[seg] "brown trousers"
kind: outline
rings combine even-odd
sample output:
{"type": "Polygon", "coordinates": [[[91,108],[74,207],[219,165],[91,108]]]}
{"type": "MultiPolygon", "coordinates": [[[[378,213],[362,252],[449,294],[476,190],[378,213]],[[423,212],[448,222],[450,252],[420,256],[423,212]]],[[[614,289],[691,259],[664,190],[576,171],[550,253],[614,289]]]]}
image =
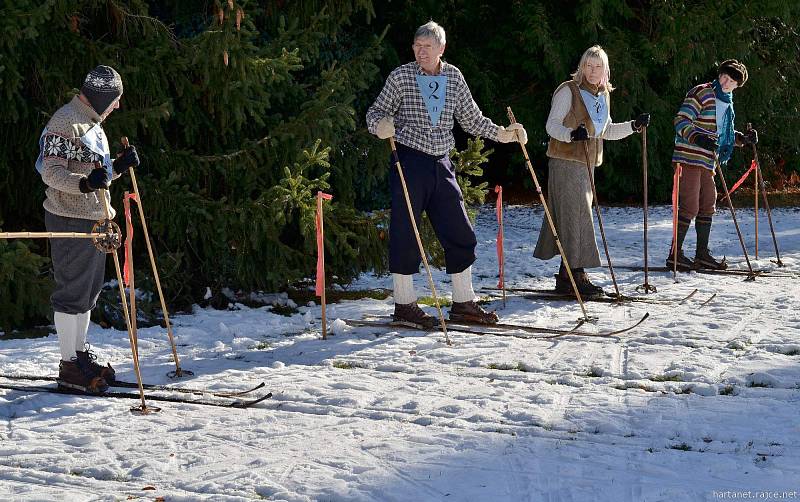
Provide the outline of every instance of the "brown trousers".
{"type": "MultiPolygon", "coordinates": [[[[714,215],[717,194],[713,172],[703,167],[683,165],[680,179],[679,196],[679,217],[689,222],[697,216],[710,217],[714,215]]],[[[677,164],[673,164],[673,168],[677,169],[677,164]]]]}

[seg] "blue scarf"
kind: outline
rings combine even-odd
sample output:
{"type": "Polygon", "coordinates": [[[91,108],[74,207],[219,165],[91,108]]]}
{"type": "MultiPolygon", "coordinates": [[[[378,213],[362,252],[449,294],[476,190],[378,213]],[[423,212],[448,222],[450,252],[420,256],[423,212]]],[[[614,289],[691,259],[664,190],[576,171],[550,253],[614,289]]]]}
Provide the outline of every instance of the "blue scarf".
{"type": "Polygon", "coordinates": [[[713,86],[716,99],[730,104],[722,121],[722,128],[717,131],[719,148],[718,151],[718,156],[720,164],[725,164],[730,159],[735,142],[734,123],[735,116],[733,104],[733,92],[724,93],[718,80],[713,80],[713,86]]]}

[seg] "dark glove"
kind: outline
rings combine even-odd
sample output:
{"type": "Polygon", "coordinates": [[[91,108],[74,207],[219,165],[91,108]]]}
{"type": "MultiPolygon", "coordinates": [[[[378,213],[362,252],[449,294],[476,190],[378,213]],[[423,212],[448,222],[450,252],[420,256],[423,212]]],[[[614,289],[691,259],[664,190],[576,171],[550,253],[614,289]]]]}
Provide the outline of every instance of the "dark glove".
{"type": "Polygon", "coordinates": [[[583,123],[575,129],[571,131],[570,135],[572,141],[584,141],[589,140],[588,131],[583,123]]]}
{"type": "Polygon", "coordinates": [[[650,113],[641,113],[634,121],[633,126],[635,130],[639,131],[643,127],[649,126],[650,120],[650,113]]]}
{"type": "Polygon", "coordinates": [[[137,167],[141,164],[135,147],[131,145],[127,147],[117,155],[117,157],[113,162],[113,168],[114,172],[121,175],[128,171],[132,167],[137,167]]]}
{"type": "Polygon", "coordinates": [[[745,135],[744,134],[744,139],[743,143],[746,145],[755,145],[759,142],[758,134],[756,129],[749,129],[745,135]]]}
{"type": "Polygon", "coordinates": [[[717,148],[717,144],[715,140],[709,136],[703,134],[699,134],[694,137],[693,142],[695,145],[699,146],[704,149],[714,152],[717,148]]]}
{"type": "Polygon", "coordinates": [[[80,192],[89,193],[102,188],[104,189],[108,189],[110,185],[110,178],[106,169],[102,167],[97,167],[92,170],[87,177],[82,178],[79,183],[80,192]]]}

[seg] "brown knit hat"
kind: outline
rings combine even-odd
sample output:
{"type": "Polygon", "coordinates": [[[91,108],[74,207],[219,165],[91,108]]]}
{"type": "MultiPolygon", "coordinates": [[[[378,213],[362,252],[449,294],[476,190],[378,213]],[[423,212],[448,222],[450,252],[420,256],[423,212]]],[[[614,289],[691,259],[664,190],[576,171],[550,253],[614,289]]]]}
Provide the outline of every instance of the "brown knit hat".
{"type": "Polygon", "coordinates": [[[722,62],[718,70],[718,74],[726,74],[737,82],[739,87],[743,87],[748,78],[748,74],[746,66],[735,59],[729,59],[722,62]]]}

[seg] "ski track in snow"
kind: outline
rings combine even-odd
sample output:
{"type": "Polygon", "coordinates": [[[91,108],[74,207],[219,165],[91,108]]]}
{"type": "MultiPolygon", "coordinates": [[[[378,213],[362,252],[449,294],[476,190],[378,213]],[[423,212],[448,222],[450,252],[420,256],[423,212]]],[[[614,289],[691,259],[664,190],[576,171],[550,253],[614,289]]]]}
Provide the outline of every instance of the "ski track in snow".
{"type": "MultiPolygon", "coordinates": [[[[454,346],[445,346],[442,334],[359,327],[319,340],[319,306],[303,306],[292,318],[272,314],[268,307],[227,311],[196,308],[192,314],[173,316],[182,367],[195,371],[196,377],[172,382],[164,374],[174,367],[166,334],[159,328],[139,329],[143,380],[219,390],[240,390],[264,380],[275,397],[246,410],[155,402],[163,411],[142,418],[127,411],[136,401],[27,393],[0,389],[0,500],[122,500],[130,498],[178,500],[395,501],[443,500],[628,501],[719,500],[714,492],[800,491],[800,299],[800,278],[745,278],[681,273],[675,283],[670,273],[650,272],[650,282],[660,290],[652,298],[681,298],[697,288],[701,291],[681,305],[586,303],[589,313],[601,318],[596,325],[584,324],[580,331],[617,329],[635,323],[646,311],[651,314],[641,327],[614,337],[511,338],[450,332],[454,346]],[[704,307],[699,305],[716,292],[717,297],[704,307]]],[[[505,212],[506,283],[510,287],[551,288],[559,259],[542,262],[531,257],[543,216],[541,208],[513,206],[505,212]]],[[[0,339],[0,372],[8,374],[56,374],[59,356],[56,336],[43,339],[0,339]]],[[[544,302],[509,294],[505,309],[497,296],[492,303],[504,321],[570,329],[582,313],[576,302],[544,302]]],[[[641,265],[641,209],[603,208],[613,264],[641,265]]],[[[477,215],[478,257],[473,270],[477,293],[486,299],[497,282],[494,211],[487,206],[477,215]]],[[[134,381],[126,333],[91,326],[89,338],[102,360],[110,360],[123,380],[134,381]]],[[[785,208],[773,211],[785,269],[800,275],[799,209],[785,208]]],[[[671,209],[657,206],[650,211],[650,266],[662,266],[671,237],[671,209]]],[[[744,258],[729,215],[719,210],[712,234],[712,251],[743,268],[744,258]]],[[[328,320],[391,314],[392,299],[348,301],[328,306],[328,320]]],[[[775,268],[766,217],[762,211],[760,258],[752,257],[753,211],[737,212],[755,267],[775,268]]],[[[631,295],[644,280],[643,272],[616,270],[621,292],[631,295]]],[[[390,278],[364,274],[349,289],[392,287],[390,278]]],[[[603,268],[589,271],[592,281],[612,290],[610,274],[603,268]]],[[[433,271],[438,290],[449,296],[449,279],[442,269],[433,271]]],[[[424,274],[415,279],[419,294],[427,295],[424,274]]],[[[695,233],[690,230],[685,250],[691,255],[695,233]]]]}

